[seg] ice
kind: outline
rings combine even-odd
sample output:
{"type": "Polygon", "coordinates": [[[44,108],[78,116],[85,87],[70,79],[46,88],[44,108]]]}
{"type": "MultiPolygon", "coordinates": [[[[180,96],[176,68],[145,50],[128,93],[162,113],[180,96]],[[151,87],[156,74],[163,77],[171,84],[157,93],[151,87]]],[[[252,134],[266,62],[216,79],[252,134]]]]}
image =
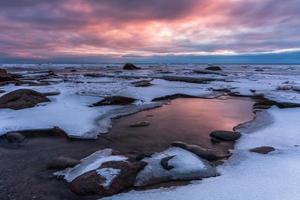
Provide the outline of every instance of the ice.
{"type": "Polygon", "coordinates": [[[97,174],[105,179],[103,183],[102,184],[103,187],[107,189],[109,188],[113,180],[119,175],[121,171],[120,169],[108,168],[103,168],[96,170],[96,172],[97,174]]]}
{"type": "Polygon", "coordinates": [[[190,152],[180,148],[176,147],[172,147],[162,152],[154,154],[151,158],[147,158],[142,161],[149,163],[137,176],[135,183],[136,186],[143,186],[148,184],[152,184],[152,180],[157,179],[161,181],[166,180],[185,180],[198,179],[216,175],[215,169],[209,165],[206,161],[202,160],[194,154],[190,152]],[[174,167],[173,169],[167,170],[162,167],[160,163],[162,159],[171,156],[175,156],[167,162],[169,165],[174,167]]]}
{"type": "MultiPolygon", "coordinates": [[[[201,181],[195,181],[190,185],[168,189],[160,189],[144,191],[132,191],[128,193],[106,198],[104,199],[125,200],[142,200],[160,199],[169,200],[173,199],[184,200],[184,199],[195,200],[203,199],[210,200],[267,200],[265,199],[280,200],[284,199],[293,200],[300,200],[300,194],[299,188],[300,180],[300,148],[298,147],[300,140],[300,125],[299,127],[300,108],[286,109],[281,109],[274,107],[267,111],[274,121],[269,125],[250,133],[244,134],[238,142],[231,158],[223,165],[218,168],[221,176],[205,179],[201,181]],[[257,147],[263,145],[267,145],[275,147],[276,151],[266,155],[248,152],[249,148],[257,147]]],[[[263,118],[258,118],[258,120],[263,120],[263,118]]],[[[255,121],[252,123],[259,123],[255,121]]]]}
{"type": "Polygon", "coordinates": [[[156,79],[151,82],[154,85],[150,87],[136,87],[130,86],[124,89],[125,90],[121,90],[116,94],[118,95],[135,98],[135,99],[139,99],[145,101],[150,101],[156,98],[163,97],[171,95],[179,94],[183,94],[193,96],[200,96],[204,97],[212,95],[212,92],[208,90],[207,86],[203,84],[198,84],[190,83],[178,82],[168,81],[160,79],[156,79]]]}
{"type": "Polygon", "coordinates": [[[63,176],[66,181],[71,182],[78,177],[83,174],[90,171],[98,169],[103,163],[110,161],[122,161],[127,160],[127,158],[123,156],[115,155],[112,154],[112,149],[105,149],[96,152],[85,158],[81,160],[81,163],[77,165],[73,168],[68,168],[64,170],[60,171],[54,173],[55,176],[63,176]]]}

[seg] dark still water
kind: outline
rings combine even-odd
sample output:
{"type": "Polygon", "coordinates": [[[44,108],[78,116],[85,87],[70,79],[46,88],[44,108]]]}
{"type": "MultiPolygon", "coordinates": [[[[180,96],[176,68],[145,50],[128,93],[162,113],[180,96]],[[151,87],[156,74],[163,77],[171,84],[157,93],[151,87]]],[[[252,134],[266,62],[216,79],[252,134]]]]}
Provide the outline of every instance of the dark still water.
{"type": "Polygon", "coordinates": [[[141,112],[134,115],[114,120],[113,127],[107,137],[113,142],[115,147],[121,148],[120,150],[130,149],[140,152],[152,152],[161,150],[169,146],[170,143],[174,141],[183,141],[187,143],[201,145],[199,146],[220,150],[224,150],[232,147],[232,144],[228,143],[224,143],[215,145],[210,142],[209,132],[216,130],[231,130],[238,124],[249,121],[253,118],[252,108],[254,101],[248,98],[228,98],[222,99],[210,99],[188,98],[183,98],[172,100],[169,105],[166,105],[160,108],[141,112]],[[135,128],[129,127],[129,125],[140,121],[147,121],[151,124],[147,127],[141,127],[135,128]]]}

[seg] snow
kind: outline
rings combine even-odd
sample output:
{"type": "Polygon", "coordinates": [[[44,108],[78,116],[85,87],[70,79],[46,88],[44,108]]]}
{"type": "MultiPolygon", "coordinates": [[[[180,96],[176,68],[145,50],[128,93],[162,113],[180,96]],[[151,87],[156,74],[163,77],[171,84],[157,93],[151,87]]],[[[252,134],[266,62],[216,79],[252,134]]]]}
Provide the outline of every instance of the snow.
{"type": "Polygon", "coordinates": [[[119,175],[121,171],[120,169],[108,168],[103,168],[96,170],[96,172],[97,174],[105,179],[103,183],[102,184],[103,187],[107,189],[109,188],[113,180],[119,175]]]}
{"type": "Polygon", "coordinates": [[[168,81],[160,79],[156,79],[151,82],[154,85],[150,87],[136,87],[130,86],[118,92],[117,95],[135,98],[135,99],[139,99],[145,101],[150,101],[156,98],[163,97],[176,94],[183,94],[193,96],[199,96],[203,97],[212,95],[212,92],[208,90],[207,86],[203,84],[196,84],[192,83],[178,82],[168,81]]]}
{"type": "Polygon", "coordinates": [[[85,158],[81,160],[81,163],[72,168],[68,168],[64,170],[60,171],[54,173],[55,176],[63,176],[66,181],[71,182],[78,177],[87,172],[98,169],[104,163],[110,161],[122,161],[127,160],[127,158],[123,156],[116,155],[112,155],[112,149],[105,149],[96,152],[85,158]]]}
{"type": "MultiPolygon", "coordinates": [[[[300,200],[300,194],[299,188],[300,180],[300,148],[298,147],[300,140],[300,128],[298,120],[300,116],[300,108],[286,109],[281,109],[274,107],[267,111],[274,121],[265,127],[243,135],[237,144],[232,157],[223,165],[218,168],[221,176],[205,179],[201,181],[194,181],[191,185],[179,187],[174,187],[170,189],[160,189],[145,191],[132,191],[128,193],[106,198],[104,199],[125,200],[139,200],[162,199],[166,200],[177,199],[182,199],[197,200],[201,199],[212,200],[263,200],[267,199],[278,200],[286,199],[293,200],[300,200]],[[249,148],[256,147],[266,145],[275,147],[276,151],[266,155],[249,152],[249,148]]],[[[259,123],[255,121],[251,123],[259,123]]],[[[257,119],[262,120],[262,118],[257,119]]]]}
{"type": "Polygon", "coordinates": [[[149,184],[153,184],[152,180],[159,179],[160,181],[165,180],[185,180],[198,179],[216,175],[216,170],[207,163],[206,161],[202,160],[194,154],[190,152],[180,148],[176,147],[172,147],[162,152],[154,154],[151,158],[146,158],[142,160],[148,163],[148,164],[142,171],[138,173],[135,183],[135,186],[144,186],[149,184]],[[169,165],[174,167],[173,169],[167,170],[162,167],[160,163],[163,158],[169,157],[170,156],[175,156],[167,162],[169,165]]]}

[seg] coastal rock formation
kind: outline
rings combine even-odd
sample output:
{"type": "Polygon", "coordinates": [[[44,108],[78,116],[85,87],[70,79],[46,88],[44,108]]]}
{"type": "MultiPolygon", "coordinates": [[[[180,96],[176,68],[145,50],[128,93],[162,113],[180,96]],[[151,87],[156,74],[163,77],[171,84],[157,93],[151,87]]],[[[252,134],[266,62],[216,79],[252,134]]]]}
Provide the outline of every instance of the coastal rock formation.
{"type": "Polygon", "coordinates": [[[138,173],[134,186],[147,186],[157,184],[164,182],[174,181],[179,180],[193,180],[216,176],[218,175],[216,168],[212,167],[207,161],[201,159],[196,155],[192,153],[181,148],[173,147],[159,153],[153,154],[150,158],[146,158],[142,160],[148,163],[146,167],[138,173]]]}
{"type": "Polygon", "coordinates": [[[133,103],[136,100],[134,99],[129,97],[117,96],[113,96],[109,97],[106,97],[100,101],[96,103],[93,104],[93,106],[98,106],[115,105],[125,105],[133,103]]]}
{"type": "Polygon", "coordinates": [[[40,93],[33,90],[27,89],[20,89],[6,94],[0,97],[0,108],[8,108],[16,110],[18,110],[26,108],[30,108],[35,106],[40,103],[45,102],[49,102],[50,100],[44,95],[40,93]]]}
{"type": "Polygon", "coordinates": [[[267,154],[273,151],[275,151],[275,148],[270,146],[261,146],[263,147],[259,147],[248,150],[251,152],[262,154],[267,154]]]}
{"type": "Polygon", "coordinates": [[[137,70],[142,69],[138,67],[131,63],[127,63],[123,66],[123,70],[137,70]]]}
{"type": "Polygon", "coordinates": [[[71,182],[71,191],[79,195],[87,195],[98,194],[102,196],[108,196],[116,194],[127,188],[132,187],[136,177],[136,175],[139,171],[145,167],[146,163],[144,162],[135,162],[131,163],[126,161],[111,161],[102,164],[101,167],[96,170],[91,171],[84,174],[78,177],[71,182]]]}
{"type": "Polygon", "coordinates": [[[240,138],[241,134],[238,132],[228,131],[216,130],[218,131],[214,131],[210,133],[210,136],[213,138],[223,141],[234,141],[240,138]]]}
{"type": "Polygon", "coordinates": [[[197,145],[192,145],[184,143],[184,142],[177,141],[171,143],[172,146],[182,148],[193,153],[202,158],[207,160],[212,161],[225,158],[230,156],[230,154],[220,154],[220,153],[216,151],[211,149],[207,149],[197,145]]]}

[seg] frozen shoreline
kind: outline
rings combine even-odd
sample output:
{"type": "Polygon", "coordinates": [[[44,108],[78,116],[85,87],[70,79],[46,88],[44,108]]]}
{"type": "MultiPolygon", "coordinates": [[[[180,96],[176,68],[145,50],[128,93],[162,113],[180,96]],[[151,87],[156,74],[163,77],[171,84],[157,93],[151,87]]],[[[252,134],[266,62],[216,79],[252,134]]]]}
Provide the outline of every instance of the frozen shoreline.
{"type": "MultiPolygon", "coordinates": [[[[20,88],[30,88],[41,92],[60,91],[60,95],[51,97],[51,102],[34,108],[17,111],[5,109],[0,110],[0,134],[10,131],[22,129],[62,127],[71,137],[93,138],[98,134],[106,131],[110,126],[110,120],[121,113],[125,115],[131,112],[136,112],[146,107],[154,106],[153,99],[178,94],[207,98],[218,96],[224,92],[233,95],[255,97],[262,97],[280,104],[298,106],[300,102],[300,68],[289,66],[280,67],[264,66],[233,67],[223,67],[223,75],[194,73],[195,67],[181,67],[167,68],[168,75],[188,81],[170,81],[164,80],[165,72],[160,73],[161,68],[152,68],[131,72],[120,72],[116,69],[103,69],[99,71],[102,75],[93,77],[85,76],[81,73],[75,74],[62,72],[56,79],[49,79],[50,86],[17,86],[8,85],[0,87],[7,92],[20,88]],[[123,106],[112,106],[93,108],[88,106],[104,97],[103,96],[118,95],[138,99],[130,108],[123,106]],[[133,81],[153,78],[155,73],[155,79],[151,81],[152,86],[139,88],[132,85],[133,81]],[[199,80],[203,78],[213,79],[207,83],[190,83],[196,79],[199,80]],[[92,132],[96,128],[100,128],[100,132],[92,132]],[[33,116],[36,120],[31,120],[28,116],[33,116]]],[[[265,114],[271,116],[272,120],[266,122],[264,117],[257,117],[256,121],[240,126],[243,137],[238,142],[231,158],[223,165],[218,168],[222,176],[196,181],[191,185],[166,189],[160,189],[145,191],[135,191],[106,198],[107,199],[166,199],[200,199],[227,200],[254,199],[258,200],[269,199],[279,200],[283,199],[296,200],[300,199],[300,194],[297,187],[300,179],[300,169],[296,166],[300,164],[297,158],[300,154],[299,147],[300,141],[298,121],[300,114],[299,108],[289,108],[281,109],[273,107],[263,112],[265,114]],[[272,146],[277,150],[267,155],[260,155],[248,152],[250,148],[254,148],[260,146],[272,146]],[[258,126],[262,129],[254,128],[258,126]]]]}

